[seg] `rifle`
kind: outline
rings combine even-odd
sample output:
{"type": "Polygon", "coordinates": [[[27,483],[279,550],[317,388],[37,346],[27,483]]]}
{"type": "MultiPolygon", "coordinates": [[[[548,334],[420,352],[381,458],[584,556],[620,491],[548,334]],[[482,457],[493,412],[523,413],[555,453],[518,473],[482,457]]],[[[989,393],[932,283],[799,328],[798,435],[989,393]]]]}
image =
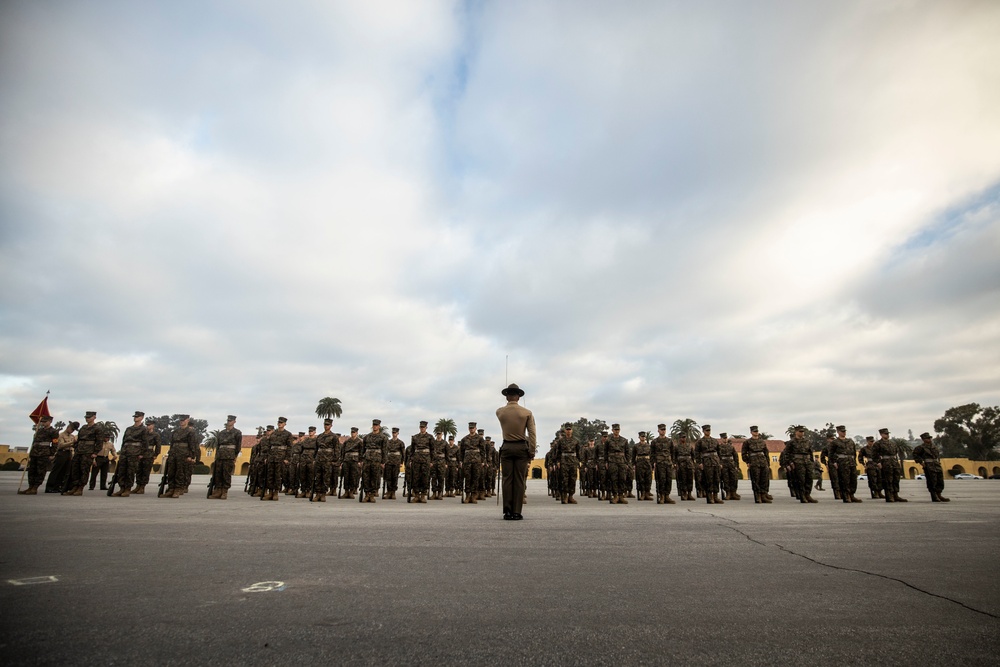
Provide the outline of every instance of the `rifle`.
{"type": "Polygon", "coordinates": [[[500,497],[502,493],[501,470],[500,466],[498,464],[497,469],[497,474],[496,481],[500,491],[496,493],[497,499],[497,506],[501,505],[500,504],[500,497]]]}
{"type": "Polygon", "coordinates": [[[337,496],[339,500],[341,498],[344,473],[343,466],[343,462],[338,469],[338,481],[337,496]]]}
{"type": "Polygon", "coordinates": [[[210,479],[207,486],[207,493],[206,498],[210,499],[212,494],[214,490],[215,482],[214,471],[216,466],[216,462],[214,460],[210,468],[210,479]]]}
{"type": "Polygon", "coordinates": [[[120,471],[122,460],[121,462],[122,457],[121,456],[117,459],[115,472],[113,476],[107,490],[107,496],[111,497],[113,495],[115,487],[118,482],[119,476],[119,469],[120,471]]]}
{"type": "Polygon", "coordinates": [[[361,476],[359,489],[358,496],[358,502],[361,503],[366,495],[366,490],[364,485],[363,474],[363,467],[359,465],[362,473],[361,476]]]}
{"type": "Polygon", "coordinates": [[[411,502],[408,495],[407,496],[409,484],[409,476],[408,472],[404,472],[404,483],[403,494],[407,499],[407,503],[411,502]]]}
{"type": "Polygon", "coordinates": [[[382,485],[382,499],[384,499],[386,495],[386,487],[387,489],[386,483],[385,464],[383,464],[382,485]]]}
{"type": "Polygon", "coordinates": [[[158,488],[158,497],[162,497],[165,491],[168,481],[168,469],[169,459],[163,461],[161,465],[163,472],[158,488]]]}

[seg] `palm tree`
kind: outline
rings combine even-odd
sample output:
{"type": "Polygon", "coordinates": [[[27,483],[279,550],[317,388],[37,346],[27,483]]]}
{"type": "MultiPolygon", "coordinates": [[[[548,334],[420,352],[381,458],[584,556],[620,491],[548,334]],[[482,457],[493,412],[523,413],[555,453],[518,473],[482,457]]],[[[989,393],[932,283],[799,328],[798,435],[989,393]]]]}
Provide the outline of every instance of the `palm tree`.
{"type": "Polygon", "coordinates": [[[435,425],[435,430],[439,430],[443,434],[446,439],[448,435],[457,436],[457,427],[455,421],[449,418],[440,418],[435,425]]]}
{"type": "Polygon", "coordinates": [[[340,418],[342,414],[342,405],[340,399],[332,397],[325,397],[320,400],[315,411],[317,417],[325,419],[328,418],[340,418]]]}
{"type": "Polygon", "coordinates": [[[672,425],[670,429],[670,434],[672,438],[676,439],[682,434],[686,435],[689,441],[695,441],[701,437],[701,433],[699,425],[693,419],[687,418],[685,419],[677,419],[672,425]]]}
{"type": "Polygon", "coordinates": [[[202,446],[207,454],[211,454],[216,449],[218,441],[218,436],[222,429],[216,429],[211,431],[210,431],[208,436],[202,444],[202,446]]]}
{"type": "Polygon", "coordinates": [[[110,437],[110,441],[114,442],[119,434],[120,430],[117,424],[113,421],[105,421],[103,422],[99,422],[104,428],[107,432],[110,437]]]}

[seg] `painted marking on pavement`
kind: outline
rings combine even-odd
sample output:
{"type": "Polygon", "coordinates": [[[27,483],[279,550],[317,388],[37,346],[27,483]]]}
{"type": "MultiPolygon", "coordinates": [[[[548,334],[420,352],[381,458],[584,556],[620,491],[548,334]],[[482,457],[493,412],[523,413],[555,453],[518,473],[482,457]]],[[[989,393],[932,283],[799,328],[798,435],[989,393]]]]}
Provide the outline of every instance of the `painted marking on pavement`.
{"type": "Polygon", "coordinates": [[[281,581],[267,581],[255,583],[241,591],[246,593],[253,592],[262,592],[281,591],[285,589],[285,583],[281,581]]]}
{"type": "Polygon", "coordinates": [[[9,584],[17,586],[39,584],[59,582],[57,576],[50,576],[33,577],[20,579],[11,579],[7,580],[9,584]]]}

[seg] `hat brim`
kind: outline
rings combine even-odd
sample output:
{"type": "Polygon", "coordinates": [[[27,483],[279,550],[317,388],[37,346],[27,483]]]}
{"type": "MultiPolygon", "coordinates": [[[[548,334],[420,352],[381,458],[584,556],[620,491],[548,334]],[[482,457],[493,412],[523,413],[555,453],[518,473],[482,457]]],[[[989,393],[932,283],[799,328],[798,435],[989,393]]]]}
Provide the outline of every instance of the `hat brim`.
{"type": "Polygon", "coordinates": [[[500,393],[505,396],[516,395],[522,398],[525,394],[525,392],[519,388],[515,389],[505,388],[500,393]]]}

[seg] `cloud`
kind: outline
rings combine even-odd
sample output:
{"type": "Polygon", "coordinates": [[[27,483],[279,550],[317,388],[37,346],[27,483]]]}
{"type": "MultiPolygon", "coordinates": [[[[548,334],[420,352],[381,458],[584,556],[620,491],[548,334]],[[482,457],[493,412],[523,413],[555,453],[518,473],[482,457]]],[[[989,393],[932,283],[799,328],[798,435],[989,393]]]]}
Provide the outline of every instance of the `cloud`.
{"type": "Polygon", "coordinates": [[[391,10],[363,4],[176,3],[155,8],[127,3],[64,7],[7,3],[0,11],[0,127],[0,439],[19,445],[29,438],[25,416],[48,388],[57,412],[190,412],[214,424],[235,411],[245,429],[286,413],[294,425],[314,423],[314,401],[331,394],[345,401],[345,421],[363,427],[373,415],[407,428],[421,418],[489,421],[505,381],[518,381],[545,434],[581,414],[621,422],[627,431],[686,416],[718,425],[756,423],[775,434],[792,422],[844,421],[864,434],[882,425],[923,430],[949,406],[972,400],[996,404],[997,269],[1000,108],[1000,10],[992,3],[626,5],[535,3],[401,2],[391,10]]]}

